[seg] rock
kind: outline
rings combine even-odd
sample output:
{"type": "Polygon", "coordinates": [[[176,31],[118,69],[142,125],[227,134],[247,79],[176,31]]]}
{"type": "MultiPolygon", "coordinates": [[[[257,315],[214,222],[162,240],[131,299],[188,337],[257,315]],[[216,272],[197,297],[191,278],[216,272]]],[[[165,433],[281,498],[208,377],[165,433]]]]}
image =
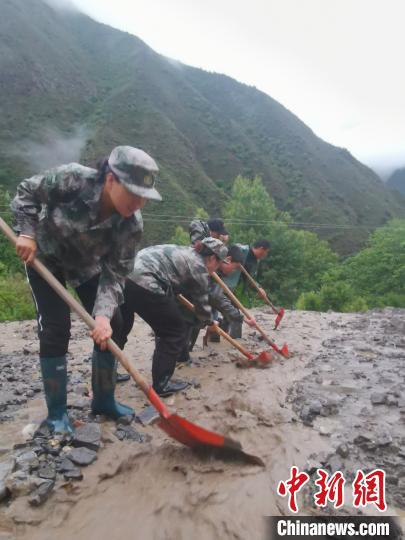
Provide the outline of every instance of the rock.
{"type": "Polygon", "coordinates": [[[57,466],[57,471],[62,473],[70,471],[76,468],[72,461],[69,459],[65,457],[57,466]]]}
{"type": "Polygon", "coordinates": [[[48,480],[40,485],[30,496],[28,500],[29,504],[36,507],[42,505],[46,501],[53,490],[55,484],[52,480],[48,480]]]}
{"type": "Polygon", "coordinates": [[[6,481],[9,476],[13,473],[15,466],[15,459],[12,457],[0,463],[0,501],[7,497],[9,492],[6,486],[6,481]]]}
{"type": "Polygon", "coordinates": [[[20,396],[18,397],[14,397],[13,402],[13,403],[18,405],[25,404],[27,402],[27,398],[24,396],[20,396]]]}
{"type": "Polygon", "coordinates": [[[142,434],[137,431],[131,426],[119,426],[115,433],[116,437],[120,440],[128,440],[137,442],[142,443],[146,442],[150,440],[150,436],[142,434]]]}
{"type": "Polygon", "coordinates": [[[65,472],[64,474],[64,478],[67,480],[76,480],[80,481],[83,479],[83,475],[80,469],[75,467],[75,468],[65,472]]]}
{"type": "Polygon", "coordinates": [[[300,417],[305,425],[309,425],[310,426],[312,425],[313,415],[311,413],[308,405],[305,405],[300,412],[300,417]]]}
{"type": "Polygon", "coordinates": [[[312,400],[308,405],[309,409],[309,413],[313,415],[318,415],[321,413],[322,407],[322,403],[318,400],[312,400]]]}
{"type": "Polygon", "coordinates": [[[140,423],[145,426],[150,424],[155,420],[159,418],[160,416],[156,409],[151,405],[145,408],[136,416],[136,420],[140,423]]]}
{"type": "Polygon", "coordinates": [[[14,396],[9,392],[0,390],[0,412],[5,411],[9,405],[13,403],[14,399],[14,396]]]}
{"type": "Polygon", "coordinates": [[[379,433],[376,438],[376,441],[375,441],[378,446],[386,446],[390,445],[393,441],[393,439],[390,433],[386,432],[382,431],[384,432],[379,433]]]}
{"type": "Polygon", "coordinates": [[[75,448],[68,454],[68,459],[77,465],[81,466],[85,466],[89,465],[94,462],[97,458],[96,452],[85,447],[81,447],[75,448]]]}
{"type": "Polygon", "coordinates": [[[39,462],[36,453],[30,450],[16,456],[16,464],[17,470],[22,470],[26,472],[30,472],[35,469],[39,468],[39,462]]]}
{"type": "Polygon", "coordinates": [[[60,454],[62,447],[59,441],[55,439],[51,439],[48,443],[45,448],[47,453],[53,456],[57,456],[60,454]]]}
{"type": "Polygon", "coordinates": [[[77,384],[74,389],[74,391],[77,395],[84,396],[88,396],[89,394],[89,389],[87,385],[88,384],[77,384]]]}
{"type": "Polygon", "coordinates": [[[50,480],[55,480],[56,476],[56,471],[54,466],[45,462],[39,469],[38,472],[38,476],[43,479],[50,480]]]}
{"type": "Polygon", "coordinates": [[[71,400],[68,405],[68,409],[83,410],[89,408],[90,403],[89,399],[85,398],[77,398],[72,400],[71,400]]]}
{"type": "Polygon", "coordinates": [[[101,440],[101,429],[99,424],[94,423],[90,423],[82,426],[76,429],[74,435],[72,443],[73,447],[85,447],[90,449],[96,451],[100,448],[101,440]]]}
{"type": "Polygon", "coordinates": [[[32,476],[21,470],[15,472],[8,477],[6,481],[6,486],[10,492],[13,497],[29,495],[29,494],[43,483],[47,482],[37,477],[32,476]]]}
{"type": "Polygon", "coordinates": [[[369,443],[372,441],[372,435],[367,433],[368,434],[364,433],[358,435],[353,439],[353,443],[359,446],[369,443]]]}
{"type": "Polygon", "coordinates": [[[133,415],[126,415],[119,418],[118,419],[116,423],[118,424],[116,425],[124,425],[126,426],[131,424],[133,420],[133,415]]]}
{"type": "Polygon", "coordinates": [[[337,447],[336,452],[338,455],[344,458],[347,458],[349,455],[349,446],[343,443],[337,447]]]}
{"type": "Polygon", "coordinates": [[[51,431],[49,427],[46,423],[47,422],[42,422],[38,429],[36,431],[34,435],[34,438],[40,438],[47,439],[51,437],[51,431]]]}
{"type": "Polygon", "coordinates": [[[326,426],[322,425],[319,427],[319,431],[320,435],[325,436],[330,436],[331,434],[331,429],[326,426]]]}
{"type": "Polygon", "coordinates": [[[374,405],[378,405],[386,403],[387,395],[386,393],[376,392],[371,395],[371,403],[374,405]]]}
{"type": "Polygon", "coordinates": [[[398,398],[397,398],[394,396],[389,394],[386,398],[386,404],[389,406],[398,406],[398,398]]]}
{"type": "Polygon", "coordinates": [[[27,424],[22,430],[22,435],[27,439],[32,439],[35,433],[37,426],[36,424],[30,423],[31,424],[27,424]]]}

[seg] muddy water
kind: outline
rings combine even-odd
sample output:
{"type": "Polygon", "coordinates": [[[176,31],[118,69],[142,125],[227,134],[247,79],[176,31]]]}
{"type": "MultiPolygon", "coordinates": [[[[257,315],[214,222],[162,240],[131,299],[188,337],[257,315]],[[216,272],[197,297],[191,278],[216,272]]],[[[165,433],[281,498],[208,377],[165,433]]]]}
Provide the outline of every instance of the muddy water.
{"type": "MultiPolygon", "coordinates": [[[[178,368],[178,376],[193,379],[197,385],[181,395],[166,400],[170,408],[188,419],[240,441],[246,451],[261,457],[265,463],[264,468],[243,463],[198,456],[169,438],[155,426],[136,428],[153,436],[149,443],[120,442],[114,435],[115,425],[103,423],[103,446],[95,463],[85,469],[82,483],[59,484],[52,496],[41,508],[30,508],[24,496],[0,506],[0,537],[37,539],[109,539],[113,538],[178,539],[194,537],[205,539],[228,538],[258,539],[263,537],[264,515],[289,513],[285,500],[276,495],[277,482],[287,479],[292,465],[311,471],[316,466],[342,469],[348,477],[358,468],[370,469],[380,465],[387,470],[387,490],[391,513],[405,507],[402,497],[401,467],[405,467],[405,425],[404,421],[405,373],[404,310],[387,310],[361,315],[324,314],[303,312],[288,312],[275,338],[279,346],[286,340],[293,354],[291,359],[276,358],[268,369],[238,369],[233,361],[234,355],[226,343],[214,344],[204,351],[199,341],[193,353],[193,365],[178,368]],[[375,398],[380,404],[371,403],[372,393],[386,394],[375,398]],[[338,449],[345,443],[347,452],[338,449]]],[[[10,419],[0,424],[1,447],[5,449],[23,438],[21,431],[26,424],[40,418],[44,411],[40,394],[14,410],[10,419]]],[[[146,325],[137,321],[126,350],[137,367],[149,377],[153,339],[146,325]]],[[[33,360],[36,346],[31,323],[4,325],[2,354],[20,354],[22,345],[28,344],[33,360]]],[[[72,372],[88,380],[90,368],[82,362],[92,349],[80,323],[75,322],[71,363],[72,372]]],[[[141,411],[147,402],[131,382],[119,387],[119,397],[141,411]]],[[[261,351],[265,345],[248,329],[245,344],[254,351],[261,351]]],[[[270,330],[273,316],[263,310],[256,318],[270,330]]],[[[313,512],[308,492],[300,502],[302,513],[313,512]]]]}

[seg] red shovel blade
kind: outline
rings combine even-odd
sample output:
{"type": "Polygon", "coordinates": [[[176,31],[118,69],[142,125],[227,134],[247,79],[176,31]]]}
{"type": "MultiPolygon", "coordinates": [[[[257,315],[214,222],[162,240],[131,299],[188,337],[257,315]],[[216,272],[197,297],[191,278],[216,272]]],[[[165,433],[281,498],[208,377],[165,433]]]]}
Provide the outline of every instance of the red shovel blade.
{"type": "Polygon", "coordinates": [[[217,454],[220,457],[229,457],[242,459],[243,461],[260,466],[265,466],[264,462],[258,457],[244,452],[239,442],[212,431],[207,430],[195,424],[176,414],[171,414],[169,418],[162,418],[158,424],[160,428],[166,432],[171,437],[195,450],[204,451],[217,454]]]}
{"type": "Polygon", "coordinates": [[[281,355],[282,355],[286,358],[289,358],[290,354],[289,353],[288,345],[285,343],[282,347],[280,351],[281,355]]]}
{"type": "MultiPolygon", "coordinates": [[[[195,424],[176,414],[172,414],[167,418],[161,418],[159,425],[166,433],[180,442],[192,448],[203,446],[224,447],[226,439],[224,436],[214,432],[209,431],[195,424]]],[[[239,442],[228,439],[227,442],[234,450],[242,450],[241,446],[239,442]]]]}
{"type": "Polygon", "coordinates": [[[176,414],[170,413],[166,406],[152,388],[149,389],[149,398],[151,402],[160,414],[159,427],[171,437],[183,444],[193,449],[208,450],[215,450],[220,451],[226,455],[238,457],[250,463],[264,466],[263,462],[259,457],[248,454],[243,451],[240,443],[234,440],[212,431],[210,431],[195,424],[176,414]]]}
{"type": "Polygon", "coordinates": [[[262,351],[257,357],[256,359],[261,365],[270,363],[274,359],[272,355],[269,351],[262,351]]]}
{"type": "Polygon", "coordinates": [[[284,315],[284,308],[280,308],[280,309],[275,320],[275,323],[274,330],[278,330],[277,329],[284,315]]]}

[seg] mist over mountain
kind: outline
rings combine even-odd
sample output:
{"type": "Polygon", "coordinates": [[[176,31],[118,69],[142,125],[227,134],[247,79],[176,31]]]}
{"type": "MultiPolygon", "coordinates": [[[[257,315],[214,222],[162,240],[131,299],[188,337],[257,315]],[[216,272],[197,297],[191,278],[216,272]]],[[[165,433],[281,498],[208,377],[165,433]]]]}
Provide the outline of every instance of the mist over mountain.
{"type": "Polygon", "coordinates": [[[148,242],[168,240],[176,224],[185,225],[197,207],[204,207],[211,215],[219,214],[229,195],[233,180],[239,174],[250,176],[259,175],[280,209],[289,211],[297,223],[330,224],[330,228],[323,227],[320,232],[342,253],[351,252],[359,246],[370,230],[394,216],[405,214],[405,199],[393,194],[373,171],[358,161],[346,150],[326,143],[292,113],[266,94],[223,75],[190,67],[159,55],[136,37],[101,24],[78,12],[66,8],[69,2],[57,0],[3,0],[0,22],[0,184],[13,188],[23,177],[63,161],[78,160],[91,166],[117,144],[128,144],[142,148],[157,160],[161,170],[159,188],[165,198],[163,203],[148,204],[146,212],[155,216],[147,220],[146,237],[148,242]],[[354,226],[349,231],[341,226],[354,226]]]}

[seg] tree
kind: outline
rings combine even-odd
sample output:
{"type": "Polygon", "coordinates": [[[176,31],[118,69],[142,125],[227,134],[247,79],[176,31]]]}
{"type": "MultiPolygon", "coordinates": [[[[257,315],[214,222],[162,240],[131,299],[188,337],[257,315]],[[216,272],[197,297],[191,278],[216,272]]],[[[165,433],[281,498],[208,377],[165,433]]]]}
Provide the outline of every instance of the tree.
{"type": "Polygon", "coordinates": [[[269,258],[261,263],[259,281],[266,288],[271,299],[275,303],[292,306],[302,291],[310,291],[320,286],[321,276],[337,262],[337,255],[331,250],[326,242],[319,239],[316,234],[305,231],[295,231],[290,228],[291,218],[288,213],[279,211],[276,206],[271,196],[267,191],[259,177],[251,179],[238,176],[233,186],[231,199],[225,208],[224,212],[226,225],[231,235],[231,242],[238,242],[250,244],[261,238],[269,240],[271,246],[269,258]]]}
{"type": "Polygon", "coordinates": [[[405,296],[405,220],[396,219],[389,222],[386,226],[375,231],[371,236],[367,247],[351,258],[347,259],[343,267],[343,275],[359,293],[367,297],[376,298],[393,293],[405,296]]]}
{"type": "Polygon", "coordinates": [[[173,236],[171,237],[169,243],[173,244],[182,245],[189,245],[190,243],[190,239],[189,234],[185,231],[183,227],[179,226],[178,225],[175,229],[173,236]]]}

